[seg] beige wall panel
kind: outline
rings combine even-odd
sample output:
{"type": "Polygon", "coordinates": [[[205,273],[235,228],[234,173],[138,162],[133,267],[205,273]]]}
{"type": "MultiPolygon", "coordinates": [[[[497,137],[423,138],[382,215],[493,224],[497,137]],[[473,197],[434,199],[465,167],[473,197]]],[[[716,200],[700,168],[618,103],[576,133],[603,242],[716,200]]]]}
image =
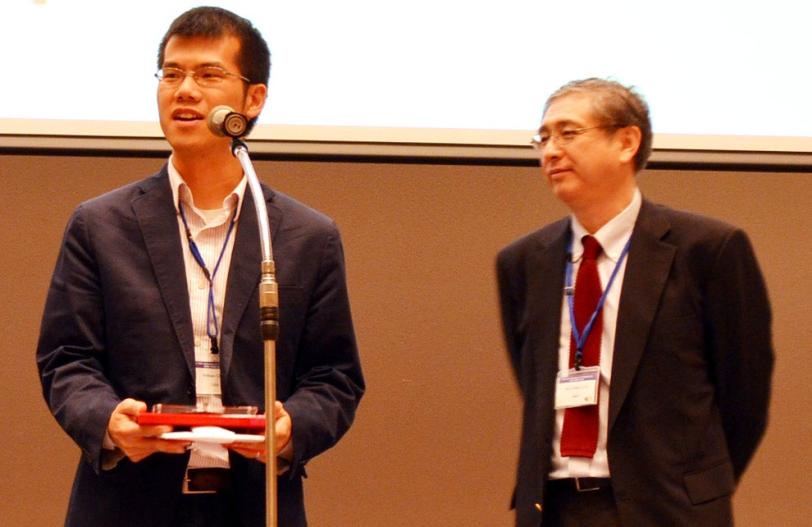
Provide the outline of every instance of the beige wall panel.
{"type": "MultiPolygon", "coordinates": [[[[309,518],[314,527],[510,526],[513,518],[507,509],[518,451],[520,404],[501,340],[494,274],[495,252],[515,238],[564,214],[533,168],[508,167],[262,161],[256,166],[264,181],[332,216],[339,224],[344,238],[353,311],[368,387],[355,424],[342,443],[311,463],[306,488],[309,518]]],[[[0,517],[4,525],[36,527],[61,524],[79,451],[55,423],[42,400],[33,356],[44,297],[66,220],[76,203],[156,171],[162,160],[134,158],[0,155],[2,222],[0,229],[3,339],[0,393],[6,408],[0,415],[7,453],[0,457],[0,517]]],[[[804,488],[812,468],[812,439],[809,349],[810,280],[812,176],[799,173],[649,171],[640,177],[644,193],[654,200],[718,217],[744,227],[750,233],[765,274],[774,308],[777,359],[770,429],[735,498],[737,525],[745,527],[768,525],[801,526],[812,513],[804,488]]]]}

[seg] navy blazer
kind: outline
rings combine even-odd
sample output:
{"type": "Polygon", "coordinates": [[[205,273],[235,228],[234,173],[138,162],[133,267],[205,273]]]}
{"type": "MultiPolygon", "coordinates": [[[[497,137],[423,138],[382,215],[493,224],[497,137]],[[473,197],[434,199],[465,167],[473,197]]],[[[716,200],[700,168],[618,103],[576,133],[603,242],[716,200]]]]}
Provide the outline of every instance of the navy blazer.
{"type": "MultiPolygon", "coordinates": [[[[740,230],[715,220],[677,211],[644,200],[633,231],[619,306],[609,401],[607,450],[613,490],[623,526],[723,526],[732,524],[731,496],[765,429],[772,367],[771,314],[765,285],[747,236],[740,230]]],[[[524,401],[519,465],[514,500],[517,527],[539,526],[544,502],[544,485],[550,469],[555,413],[553,401],[558,359],[561,308],[567,242],[572,233],[566,218],[514,242],[498,254],[497,268],[503,325],[508,352],[524,401]]]]}
{"type": "MultiPolygon", "coordinates": [[[[81,204],[70,218],[46,301],[37,355],[44,396],[54,416],[83,451],[72,490],[66,525],[87,526],[170,526],[181,492],[181,486],[188,455],[155,454],[136,464],[124,459],[112,470],[101,470],[102,443],[112,411],[125,396],[154,403],[194,404],[194,342],[180,235],[166,166],[157,174],[81,204]]],[[[279,478],[279,521],[284,526],[306,526],[301,480],[305,462],[335,444],[351,425],[364,385],[348,301],[342,244],[334,221],[288,197],[263,187],[270,221],[280,300],[280,333],[277,345],[277,394],[292,417],[294,454],[291,470],[279,478]]],[[[223,404],[264,406],[263,344],[259,326],[258,289],[261,255],[256,216],[251,192],[246,192],[236,233],[225,300],[220,349],[223,404]]],[[[241,526],[264,526],[264,464],[234,454],[230,455],[241,526]]]]}

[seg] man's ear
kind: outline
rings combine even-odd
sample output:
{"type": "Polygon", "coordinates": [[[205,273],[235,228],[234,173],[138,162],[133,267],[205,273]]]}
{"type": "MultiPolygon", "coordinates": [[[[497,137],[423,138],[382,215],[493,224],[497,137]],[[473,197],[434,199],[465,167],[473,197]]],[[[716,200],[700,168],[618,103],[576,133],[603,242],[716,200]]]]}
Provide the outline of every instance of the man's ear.
{"type": "Polygon", "coordinates": [[[629,162],[633,162],[634,158],[639,150],[642,138],[642,133],[638,126],[627,126],[619,129],[616,136],[620,142],[621,151],[620,154],[620,161],[625,163],[629,162]]]}
{"type": "Polygon", "coordinates": [[[246,92],[243,112],[249,120],[258,116],[261,112],[267,98],[267,85],[263,84],[250,84],[247,89],[246,92]]]}

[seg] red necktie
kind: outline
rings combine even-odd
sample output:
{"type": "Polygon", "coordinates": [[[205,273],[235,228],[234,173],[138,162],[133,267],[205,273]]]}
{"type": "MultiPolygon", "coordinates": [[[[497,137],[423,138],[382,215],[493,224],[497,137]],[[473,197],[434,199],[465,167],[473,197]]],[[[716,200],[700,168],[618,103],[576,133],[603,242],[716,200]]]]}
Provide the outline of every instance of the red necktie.
{"type": "MultiPolygon", "coordinates": [[[[574,300],[575,324],[582,335],[584,330],[603,293],[597,268],[597,258],[601,251],[601,246],[594,237],[587,235],[582,238],[583,256],[576,278],[574,300]]],[[[599,428],[598,405],[592,405],[566,409],[564,419],[560,447],[562,457],[570,456],[591,458],[595,453],[599,428]]],[[[602,311],[596,318],[583,349],[583,366],[599,366],[602,325],[602,311]]],[[[575,339],[571,335],[569,362],[569,367],[574,368],[576,349],[575,339]]]]}

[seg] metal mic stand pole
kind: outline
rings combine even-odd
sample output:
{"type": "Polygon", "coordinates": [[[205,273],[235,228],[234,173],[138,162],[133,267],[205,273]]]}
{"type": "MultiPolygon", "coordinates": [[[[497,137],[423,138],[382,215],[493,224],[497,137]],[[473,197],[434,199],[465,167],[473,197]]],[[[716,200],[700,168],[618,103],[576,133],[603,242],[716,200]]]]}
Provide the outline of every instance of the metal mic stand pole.
{"type": "Polygon", "coordinates": [[[278,335],[278,285],[275,279],[275,265],[273,259],[269,221],[263,193],[258,179],[251,162],[246,144],[238,138],[232,140],[232,153],[239,160],[246,175],[256,209],[262,251],[261,274],[259,286],[260,325],[264,344],[264,390],[266,470],[266,527],[277,527],[277,465],[274,409],[276,398],[276,342],[278,335]]]}

